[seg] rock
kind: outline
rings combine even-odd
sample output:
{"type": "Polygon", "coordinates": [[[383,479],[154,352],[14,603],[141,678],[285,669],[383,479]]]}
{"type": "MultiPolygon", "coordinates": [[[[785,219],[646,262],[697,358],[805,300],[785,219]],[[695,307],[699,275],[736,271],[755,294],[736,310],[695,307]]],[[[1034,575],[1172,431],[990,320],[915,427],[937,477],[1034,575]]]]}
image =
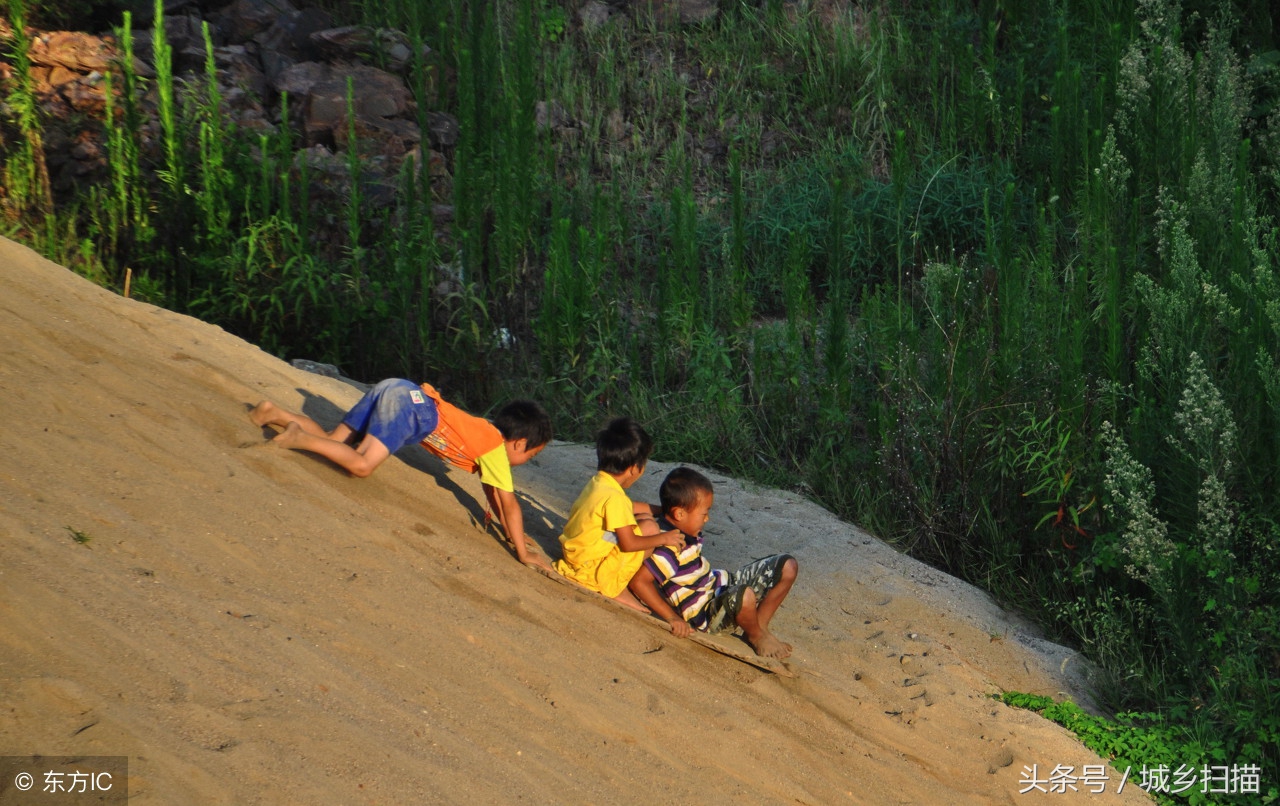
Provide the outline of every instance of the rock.
{"type": "Polygon", "coordinates": [[[702,139],[697,145],[697,154],[700,164],[704,167],[708,167],[726,158],[728,151],[727,144],[718,137],[712,135],[702,139]]]}
{"type": "Polygon", "coordinates": [[[539,129],[554,128],[561,128],[569,125],[570,121],[566,109],[557,101],[537,101],[535,105],[535,124],[539,129]]]}
{"type": "Polygon", "coordinates": [[[340,370],[336,365],[317,362],[305,359],[293,359],[290,364],[296,368],[309,372],[332,378],[338,378],[343,377],[340,370]]]}
{"type": "MultiPolygon", "coordinates": [[[[407,36],[398,30],[382,28],[375,29],[364,26],[347,26],[313,32],[309,38],[321,55],[329,58],[379,63],[384,63],[389,70],[400,74],[410,65],[413,55],[412,44],[407,36]]],[[[423,44],[421,56],[424,60],[431,50],[423,44]]]]}
{"type": "Polygon", "coordinates": [[[80,74],[60,65],[53,67],[45,73],[43,84],[47,84],[51,88],[58,89],[79,79],[80,74]]]}
{"type": "Polygon", "coordinates": [[[331,137],[336,127],[346,124],[348,101],[348,81],[351,81],[351,104],[357,118],[367,120],[393,117],[404,114],[408,110],[410,97],[408,89],[399,77],[373,67],[358,66],[334,68],[329,78],[315,84],[306,98],[304,109],[304,133],[310,143],[331,137]]]}
{"type": "Polygon", "coordinates": [[[583,28],[588,31],[594,31],[604,26],[615,13],[615,8],[600,0],[589,0],[579,11],[578,16],[583,28]]]}
{"type": "Polygon", "coordinates": [[[223,95],[223,105],[235,126],[261,134],[275,133],[277,129],[267,118],[267,110],[257,97],[237,87],[233,87],[226,90],[223,95]]]}
{"type": "Polygon", "coordinates": [[[101,166],[105,164],[105,154],[101,143],[95,139],[86,131],[79,134],[69,151],[70,155],[77,161],[86,165],[87,169],[101,166]]]}
{"type": "Polygon", "coordinates": [[[718,14],[718,5],[716,0],[640,0],[635,4],[646,6],[660,23],[669,24],[692,25],[705,23],[714,19],[718,14]]]}
{"type": "Polygon", "coordinates": [[[101,75],[94,72],[91,76],[77,77],[76,81],[71,82],[61,87],[61,93],[71,108],[83,114],[99,116],[105,111],[105,95],[101,85],[101,75]]]}
{"type": "Polygon", "coordinates": [[[627,123],[621,110],[615,107],[607,116],[605,122],[605,130],[609,138],[615,142],[619,142],[625,139],[630,132],[631,126],[627,123]]]}
{"type": "Polygon", "coordinates": [[[719,12],[717,3],[713,0],[679,0],[679,19],[682,24],[689,25],[705,23],[715,19],[719,12]]]}
{"type": "Polygon", "coordinates": [[[281,17],[297,13],[297,9],[287,0],[237,0],[224,9],[220,20],[230,43],[243,43],[269,28],[281,17]]]}
{"type": "Polygon", "coordinates": [[[324,24],[312,28],[310,24],[318,19],[307,10],[289,12],[277,17],[270,27],[254,35],[252,40],[265,50],[269,48],[289,56],[295,60],[310,60],[319,56],[310,45],[309,35],[315,31],[330,27],[331,23],[326,14],[323,19],[324,24]]]}
{"type": "Polygon", "coordinates": [[[307,61],[290,65],[279,74],[272,82],[272,87],[278,92],[286,92],[295,99],[295,106],[298,99],[304,99],[316,85],[329,79],[332,72],[330,66],[321,62],[307,61]]]}
{"type": "MultiPolygon", "coordinates": [[[[201,54],[202,64],[204,49],[203,22],[199,16],[193,14],[180,16],[166,16],[164,20],[164,27],[166,42],[175,54],[189,49],[193,49],[201,54]]],[[[213,29],[211,25],[211,39],[213,36],[213,29]]],[[[147,40],[151,41],[152,37],[148,35],[147,40]]]]}
{"type": "MultiPolygon", "coordinates": [[[[433,181],[446,179],[448,175],[447,164],[442,154],[434,150],[428,149],[426,166],[430,177],[433,181]]],[[[405,161],[410,165],[416,175],[420,174],[422,168],[421,145],[411,149],[406,155],[405,161]]],[[[452,218],[452,212],[450,212],[450,221],[452,218]]]]}
{"type": "Polygon", "coordinates": [[[292,57],[278,49],[266,46],[260,53],[259,59],[268,85],[274,89],[278,88],[281,76],[290,68],[296,64],[292,57]]]}
{"type": "Polygon", "coordinates": [[[427,122],[431,145],[435,148],[448,148],[456,145],[459,135],[459,123],[452,115],[440,112],[432,112],[427,114],[427,122]]]}
{"type": "Polygon", "coordinates": [[[319,53],[310,40],[311,33],[332,27],[332,17],[321,9],[304,9],[278,17],[269,29],[255,35],[252,41],[258,46],[262,68],[270,83],[275,86],[283,72],[297,63],[314,62],[319,58],[319,53]]]}
{"type": "MultiPolygon", "coordinates": [[[[410,148],[421,142],[421,133],[416,125],[402,119],[366,118],[357,117],[354,127],[359,152],[364,156],[380,155],[397,161],[405,156],[410,148]]],[[[333,129],[334,141],[338,148],[345,150],[349,146],[350,127],[342,124],[333,129]]]]}
{"type": "Polygon", "coordinates": [[[29,57],[33,65],[49,67],[59,67],[78,73],[101,72],[109,69],[116,54],[114,39],[93,36],[85,33],[57,31],[44,33],[33,38],[29,52],[29,57]]]}
{"type": "MultiPolygon", "coordinates": [[[[205,59],[205,48],[200,18],[182,16],[172,18],[166,17],[164,23],[165,43],[171,50],[171,64],[174,74],[203,71],[205,59]]],[[[155,29],[134,31],[133,38],[133,49],[135,58],[153,66],[155,62],[154,47],[155,29]]]]}
{"type": "Polygon", "coordinates": [[[260,61],[250,52],[248,47],[241,45],[214,47],[214,59],[220,84],[229,88],[238,88],[260,99],[265,96],[269,86],[266,76],[260,67],[260,61]]]}
{"type": "Polygon", "coordinates": [[[331,14],[321,8],[308,8],[300,11],[292,21],[291,26],[292,46],[302,58],[314,58],[317,54],[310,36],[317,32],[333,27],[334,21],[331,14]]]}

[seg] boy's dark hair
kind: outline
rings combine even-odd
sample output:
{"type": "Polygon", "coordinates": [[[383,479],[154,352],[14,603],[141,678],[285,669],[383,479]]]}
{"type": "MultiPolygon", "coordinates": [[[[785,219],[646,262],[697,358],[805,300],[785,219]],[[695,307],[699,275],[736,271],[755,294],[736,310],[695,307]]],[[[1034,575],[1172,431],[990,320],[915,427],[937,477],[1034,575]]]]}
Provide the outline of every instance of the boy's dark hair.
{"type": "Polygon", "coordinates": [[[663,512],[668,513],[676,507],[688,509],[696,505],[700,494],[714,495],[714,488],[712,483],[706,476],[691,468],[679,467],[672,470],[661,483],[659,497],[663,512]]]}
{"type": "Polygon", "coordinates": [[[596,444],[598,470],[614,474],[619,474],[634,466],[644,467],[653,451],[653,440],[639,423],[628,417],[620,417],[612,420],[597,435],[596,444]]]}
{"type": "Polygon", "coordinates": [[[492,421],[503,436],[504,441],[526,440],[526,449],[533,449],[545,445],[550,442],[553,436],[552,424],[548,414],[536,401],[520,399],[510,402],[501,408],[494,417],[492,421]]]}

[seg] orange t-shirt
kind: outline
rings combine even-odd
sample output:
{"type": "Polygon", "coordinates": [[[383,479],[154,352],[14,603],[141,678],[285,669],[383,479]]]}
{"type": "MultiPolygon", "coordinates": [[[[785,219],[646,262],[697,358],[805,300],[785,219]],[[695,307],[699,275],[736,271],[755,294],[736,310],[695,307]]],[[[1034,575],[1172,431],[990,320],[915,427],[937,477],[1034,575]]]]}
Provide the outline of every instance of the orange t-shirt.
{"type": "MultiPolygon", "coordinates": [[[[504,445],[504,439],[497,427],[483,418],[472,415],[443,400],[439,392],[428,383],[422,383],[421,388],[436,404],[439,419],[436,429],[421,442],[423,446],[434,454],[469,473],[481,472],[483,468],[482,457],[487,458],[489,454],[497,454],[504,445]]],[[[485,478],[482,471],[482,481],[492,484],[496,481],[485,478]]],[[[506,453],[502,450],[500,459],[505,463],[506,453]]],[[[503,487],[500,481],[496,486],[503,487]]]]}

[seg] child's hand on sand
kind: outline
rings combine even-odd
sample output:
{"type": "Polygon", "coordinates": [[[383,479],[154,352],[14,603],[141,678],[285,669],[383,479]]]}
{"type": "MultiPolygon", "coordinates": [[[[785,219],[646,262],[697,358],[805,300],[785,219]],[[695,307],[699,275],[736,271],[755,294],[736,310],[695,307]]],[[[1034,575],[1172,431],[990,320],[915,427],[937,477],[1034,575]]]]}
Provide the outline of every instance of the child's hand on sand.
{"type": "Polygon", "coordinates": [[[680,638],[688,638],[693,632],[693,628],[682,618],[678,615],[668,620],[673,636],[680,638]]]}
{"type": "Polygon", "coordinates": [[[548,560],[539,554],[530,553],[520,560],[524,565],[539,568],[549,572],[554,571],[548,560]]]}

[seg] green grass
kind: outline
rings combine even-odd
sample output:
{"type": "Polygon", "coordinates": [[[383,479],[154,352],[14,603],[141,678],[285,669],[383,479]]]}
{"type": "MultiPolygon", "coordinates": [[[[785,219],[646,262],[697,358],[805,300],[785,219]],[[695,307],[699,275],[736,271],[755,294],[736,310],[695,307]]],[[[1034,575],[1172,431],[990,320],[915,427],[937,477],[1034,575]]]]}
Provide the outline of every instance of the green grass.
{"type": "Polygon", "coordinates": [[[91,542],[92,538],[88,533],[81,530],[75,529],[67,525],[65,528],[75,543],[82,545],[86,545],[91,542]]]}

